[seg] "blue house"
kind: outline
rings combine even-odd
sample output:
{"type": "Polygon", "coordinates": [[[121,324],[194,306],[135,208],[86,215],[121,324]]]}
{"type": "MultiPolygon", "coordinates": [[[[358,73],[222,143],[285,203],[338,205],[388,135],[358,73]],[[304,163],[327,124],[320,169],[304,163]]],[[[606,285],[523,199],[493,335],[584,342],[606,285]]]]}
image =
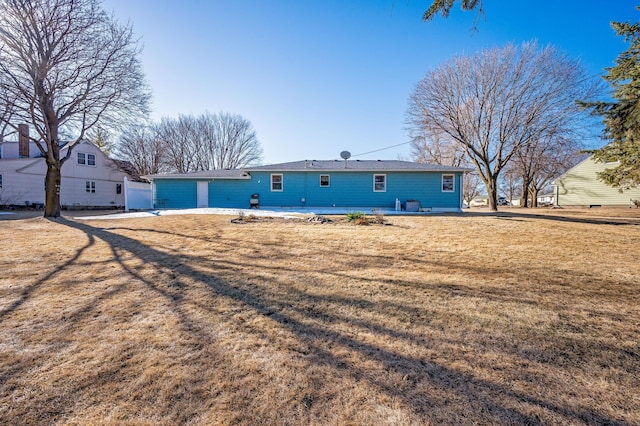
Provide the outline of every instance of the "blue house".
{"type": "Polygon", "coordinates": [[[339,208],[395,209],[397,199],[406,211],[430,211],[437,212],[460,211],[462,204],[462,189],[464,168],[425,164],[403,161],[340,160],[320,161],[305,160],[293,162],[228,170],[216,170],[182,174],[163,174],[146,176],[152,180],[154,208],[175,209],[213,207],[245,209],[256,203],[262,208],[339,208]]]}

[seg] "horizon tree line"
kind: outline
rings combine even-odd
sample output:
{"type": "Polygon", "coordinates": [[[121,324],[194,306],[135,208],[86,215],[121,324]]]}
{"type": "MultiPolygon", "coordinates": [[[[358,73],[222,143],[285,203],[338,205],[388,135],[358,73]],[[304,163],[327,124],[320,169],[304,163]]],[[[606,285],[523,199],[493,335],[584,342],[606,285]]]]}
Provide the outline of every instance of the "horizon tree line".
{"type": "Polygon", "coordinates": [[[157,123],[134,125],[124,131],[112,149],[116,156],[133,164],[141,175],[165,173],[187,173],[207,170],[239,168],[260,163],[262,156],[262,149],[255,130],[250,121],[240,115],[223,112],[217,113],[206,112],[197,116],[182,114],[175,118],[164,117],[157,123]]]}

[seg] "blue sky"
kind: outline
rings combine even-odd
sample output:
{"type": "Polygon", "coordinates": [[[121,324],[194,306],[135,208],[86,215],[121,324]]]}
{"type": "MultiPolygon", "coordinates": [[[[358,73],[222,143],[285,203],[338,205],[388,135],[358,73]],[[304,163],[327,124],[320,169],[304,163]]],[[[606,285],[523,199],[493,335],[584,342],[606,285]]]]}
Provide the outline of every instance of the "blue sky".
{"type": "Polygon", "coordinates": [[[341,151],[348,150],[359,159],[409,159],[410,148],[404,122],[407,100],[416,83],[431,69],[455,55],[472,54],[481,49],[537,39],[540,44],[553,44],[581,62],[591,74],[600,76],[626,46],[610,27],[610,21],[638,21],[640,15],[633,0],[484,0],[486,17],[477,23],[478,32],[471,31],[476,12],[461,12],[458,5],[448,19],[439,17],[427,24],[420,20],[431,0],[114,0],[104,0],[104,7],[122,21],[130,21],[144,46],[142,60],[147,80],[153,91],[153,118],[221,111],[239,114],[252,122],[264,151],[263,164],[309,159],[336,159],[341,151]]]}

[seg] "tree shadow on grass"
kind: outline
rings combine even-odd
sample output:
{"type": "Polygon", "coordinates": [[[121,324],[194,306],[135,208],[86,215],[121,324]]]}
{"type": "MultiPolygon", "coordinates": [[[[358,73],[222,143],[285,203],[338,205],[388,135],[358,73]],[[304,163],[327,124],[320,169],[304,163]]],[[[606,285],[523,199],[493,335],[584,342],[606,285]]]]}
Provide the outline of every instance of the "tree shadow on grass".
{"type": "MultiPolygon", "coordinates": [[[[115,260],[131,278],[141,282],[168,302],[172,312],[176,314],[184,330],[204,342],[211,341],[208,333],[183,305],[183,289],[188,286],[187,281],[206,285],[213,298],[221,296],[231,300],[260,316],[267,317],[311,348],[305,359],[310,363],[332,367],[358,381],[364,381],[381,392],[399,401],[425,422],[447,421],[434,414],[433,407],[459,404],[466,407],[466,414],[474,413],[475,418],[466,419],[472,423],[498,423],[543,424],[543,420],[518,408],[524,405],[533,406],[567,422],[578,422],[619,425],[625,424],[596,411],[592,408],[568,407],[556,402],[513,390],[511,387],[456,370],[429,359],[421,359],[361,340],[347,332],[336,330],[333,324],[343,323],[352,328],[368,329],[389,339],[399,339],[415,345],[425,344],[423,339],[409,332],[396,330],[390,326],[369,323],[326,309],[311,310],[307,307],[326,301],[320,296],[312,296],[303,291],[285,287],[283,292],[272,294],[262,291],[261,287],[249,285],[251,278],[241,268],[251,266],[240,258],[234,266],[231,261],[219,262],[214,258],[201,258],[177,252],[168,253],[152,247],[136,239],[78,222],[60,219],[56,222],[85,232],[90,242],[77,252],[73,258],[31,287],[40,285],[53,275],[71,265],[99,238],[109,245],[115,260]],[[177,274],[174,287],[161,286],[124,262],[122,256],[125,252],[162,273],[174,270],[177,274]],[[338,346],[348,353],[355,353],[358,359],[366,359],[382,366],[394,379],[377,376],[345,355],[326,349],[338,346]],[[442,396],[423,393],[420,386],[423,382],[453,398],[453,402],[442,396]],[[233,284],[225,279],[222,271],[243,275],[233,284]],[[193,265],[203,265],[196,269],[193,265]]],[[[368,300],[346,297],[335,297],[330,301],[332,305],[372,307],[368,300]]],[[[95,307],[95,303],[78,310],[72,320],[79,321],[95,307]]],[[[33,289],[24,292],[19,302],[14,303],[13,310],[20,306],[30,295],[33,289]]]]}
{"type": "MultiPolygon", "coordinates": [[[[540,214],[525,212],[516,212],[499,211],[495,212],[466,212],[462,215],[458,213],[455,217],[493,217],[505,220],[521,221],[523,219],[547,220],[545,221],[599,225],[630,226],[640,226],[640,218],[631,218],[619,217],[615,218],[607,217],[600,217],[584,218],[556,213],[550,214],[540,214]]],[[[454,216],[450,213],[438,213],[439,216],[454,216]]]]}
{"type": "Polygon", "coordinates": [[[4,317],[5,317],[13,312],[25,303],[30,297],[36,291],[55,276],[63,272],[72,265],[77,262],[82,255],[94,245],[96,239],[91,235],[87,233],[88,241],[84,246],[77,250],[74,255],[61,265],[55,268],[44,276],[33,283],[24,287],[17,299],[13,301],[10,305],[0,311],[0,323],[4,317]]]}

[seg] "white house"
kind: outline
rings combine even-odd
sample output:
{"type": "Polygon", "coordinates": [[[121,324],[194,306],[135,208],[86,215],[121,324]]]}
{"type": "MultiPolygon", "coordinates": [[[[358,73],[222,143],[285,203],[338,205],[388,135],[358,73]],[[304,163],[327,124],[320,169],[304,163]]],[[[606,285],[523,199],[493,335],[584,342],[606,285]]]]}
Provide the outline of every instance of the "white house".
{"type": "MultiPolygon", "coordinates": [[[[63,165],[60,197],[62,208],[112,208],[125,206],[126,180],[131,180],[135,177],[124,170],[120,162],[111,159],[92,143],[84,141],[73,148],[72,155],[63,165]]],[[[29,142],[22,137],[19,142],[6,141],[0,142],[0,206],[45,205],[45,183],[46,165],[45,160],[33,142],[29,142]]],[[[61,157],[67,154],[67,148],[62,148],[61,157]]]]}

